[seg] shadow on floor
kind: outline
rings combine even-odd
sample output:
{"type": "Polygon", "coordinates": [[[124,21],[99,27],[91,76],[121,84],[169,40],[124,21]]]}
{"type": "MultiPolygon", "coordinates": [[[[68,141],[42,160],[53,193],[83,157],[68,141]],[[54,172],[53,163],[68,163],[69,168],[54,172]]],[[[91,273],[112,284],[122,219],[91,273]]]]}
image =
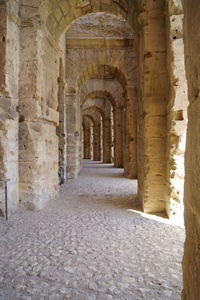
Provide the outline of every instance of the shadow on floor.
{"type": "Polygon", "coordinates": [[[94,168],[92,169],[97,168],[113,168],[115,167],[111,164],[102,164],[102,163],[97,165],[95,164],[96,165],[92,164],[85,164],[84,163],[83,168],[94,168]]]}
{"type": "MultiPolygon", "coordinates": [[[[96,173],[95,175],[99,176],[97,177],[108,178],[125,178],[124,174],[116,173],[117,174],[113,173],[107,173],[103,174],[105,173],[98,174],[100,173],[96,173]]],[[[89,176],[93,177],[93,175],[94,177],[94,173],[90,173],[92,174],[87,174],[87,177],[91,177],[89,176]]]]}

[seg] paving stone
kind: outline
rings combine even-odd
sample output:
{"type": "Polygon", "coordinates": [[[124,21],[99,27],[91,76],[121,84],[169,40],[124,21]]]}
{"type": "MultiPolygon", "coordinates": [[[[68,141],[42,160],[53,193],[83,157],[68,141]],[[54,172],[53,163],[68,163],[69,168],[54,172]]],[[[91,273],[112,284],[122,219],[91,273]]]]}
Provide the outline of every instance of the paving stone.
{"type": "Polygon", "coordinates": [[[81,300],[98,299],[137,300],[141,299],[150,300],[176,300],[180,299],[182,284],[181,264],[182,258],[184,235],[184,229],[162,218],[156,217],[154,220],[152,215],[143,215],[135,210],[137,205],[132,195],[137,189],[136,181],[124,178],[121,169],[111,168],[111,165],[97,164],[91,162],[85,165],[78,179],[69,181],[61,187],[60,197],[51,201],[46,208],[40,211],[27,211],[19,210],[6,222],[4,218],[0,218],[0,246],[0,259],[0,299],[64,299],[81,300]]]}

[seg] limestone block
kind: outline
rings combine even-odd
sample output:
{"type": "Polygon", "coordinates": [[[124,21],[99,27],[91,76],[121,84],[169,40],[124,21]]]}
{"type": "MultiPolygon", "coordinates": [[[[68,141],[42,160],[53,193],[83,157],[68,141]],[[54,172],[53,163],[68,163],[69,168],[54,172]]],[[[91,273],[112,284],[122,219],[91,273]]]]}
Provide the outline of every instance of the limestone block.
{"type": "Polygon", "coordinates": [[[36,99],[30,99],[26,100],[22,100],[21,99],[19,108],[20,110],[20,122],[25,121],[23,120],[32,121],[36,120],[41,117],[42,113],[41,106],[38,100],[36,99]]]}
{"type": "Polygon", "coordinates": [[[42,119],[47,120],[49,122],[53,123],[57,126],[59,123],[59,112],[54,110],[55,109],[47,108],[46,112],[46,116],[42,116],[42,119]]]}
{"type": "Polygon", "coordinates": [[[164,137],[166,136],[166,117],[161,115],[153,116],[149,116],[148,114],[145,119],[146,130],[149,130],[149,138],[153,138],[164,137]]]}
{"type": "Polygon", "coordinates": [[[28,208],[34,209],[39,209],[43,207],[51,196],[55,195],[56,189],[58,185],[58,140],[55,127],[49,124],[21,122],[20,125],[20,198],[22,205],[28,208]]]}
{"type": "Polygon", "coordinates": [[[168,3],[169,7],[169,14],[172,15],[179,15],[183,13],[183,8],[182,1],[180,0],[170,0],[168,1],[169,5],[168,3]]]}
{"type": "MultiPolygon", "coordinates": [[[[19,182],[18,173],[18,123],[14,120],[7,120],[0,124],[0,156],[1,160],[0,167],[0,178],[2,179],[7,178],[11,180],[8,184],[8,202],[9,214],[13,212],[17,208],[19,198],[18,197],[18,180],[19,182]]],[[[1,197],[0,198],[0,209],[3,213],[5,209],[4,202],[4,187],[5,186],[1,185],[0,190],[1,197]]]]}
{"type": "Polygon", "coordinates": [[[1,5],[0,8],[0,34],[2,38],[0,40],[0,62],[1,70],[4,71],[4,72],[0,72],[0,90],[1,90],[5,87],[5,71],[6,55],[6,7],[5,5],[1,5]]]}
{"type": "Polygon", "coordinates": [[[9,92],[10,97],[15,98],[13,99],[18,99],[18,94],[19,86],[18,88],[19,74],[19,39],[20,35],[19,26],[12,21],[8,19],[7,22],[7,30],[6,51],[6,87],[9,92]]]}

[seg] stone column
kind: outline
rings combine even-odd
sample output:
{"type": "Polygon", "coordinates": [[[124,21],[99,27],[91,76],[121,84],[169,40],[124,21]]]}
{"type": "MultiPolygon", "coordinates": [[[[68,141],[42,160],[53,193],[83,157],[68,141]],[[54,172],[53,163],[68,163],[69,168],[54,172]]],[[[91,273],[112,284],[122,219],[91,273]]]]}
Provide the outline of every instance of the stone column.
{"type": "Polygon", "coordinates": [[[183,299],[186,300],[193,300],[200,299],[200,186],[199,182],[200,168],[200,92],[200,50],[199,52],[200,38],[199,32],[200,24],[200,2],[197,0],[184,0],[184,19],[185,39],[186,75],[188,82],[188,92],[189,100],[188,117],[187,138],[185,164],[185,193],[184,197],[185,211],[185,218],[186,238],[183,265],[183,280],[184,284],[183,299]]]}
{"type": "Polygon", "coordinates": [[[67,140],[66,133],[66,105],[65,101],[64,88],[65,84],[63,80],[59,76],[58,81],[58,101],[59,121],[59,125],[57,128],[57,134],[59,138],[59,183],[62,184],[66,181],[66,163],[67,165],[66,156],[66,150],[67,152],[66,144],[67,140]]]}
{"type": "Polygon", "coordinates": [[[101,125],[98,123],[94,123],[93,130],[93,160],[96,161],[101,161],[101,125]]]}
{"type": "Polygon", "coordinates": [[[111,146],[112,148],[111,141],[111,119],[105,118],[103,120],[103,163],[111,163],[111,146]]]}
{"type": "Polygon", "coordinates": [[[56,128],[59,124],[59,114],[57,110],[58,104],[58,88],[57,79],[59,75],[59,58],[61,54],[58,46],[55,41],[54,44],[49,42],[49,37],[42,24],[46,23],[45,16],[39,14],[39,12],[35,6],[34,13],[32,7],[27,6],[26,9],[21,9],[21,28],[20,41],[21,45],[20,58],[20,101],[19,134],[19,164],[20,186],[20,199],[22,204],[29,209],[41,209],[47,201],[56,194],[58,185],[58,138],[56,134],[56,128]]]}
{"type": "MultiPolygon", "coordinates": [[[[18,7],[19,3],[17,2],[12,6],[8,4],[8,1],[2,0],[0,3],[0,78],[0,179],[8,178],[11,180],[8,184],[8,205],[9,213],[15,210],[19,202],[19,180],[18,159],[19,155],[18,138],[18,112],[19,90],[19,66],[20,36],[20,20],[18,16],[18,7]]],[[[4,186],[0,184],[0,212],[4,213],[5,208],[4,199],[4,186]]]]}
{"type": "Polygon", "coordinates": [[[123,107],[115,107],[114,110],[114,166],[118,168],[123,168],[123,152],[124,148],[123,141],[123,130],[124,120],[123,113],[124,115],[123,107]]]}
{"type": "Polygon", "coordinates": [[[137,98],[136,91],[135,87],[127,87],[127,94],[125,106],[124,129],[124,169],[125,175],[127,178],[131,178],[133,179],[137,178],[137,115],[136,111],[137,103],[137,98]]]}
{"type": "Polygon", "coordinates": [[[166,207],[167,213],[170,219],[183,220],[183,202],[184,180],[184,167],[185,145],[187,122],[187,107],[188,103],[187,90],[187,83],[185,73],[184,47],[183,36],[183,9],[180,1],[173,0],[167,3],[167,15],[168,39],[168,69],[170,81],[169,99],[167,109],[167,184],[169,192],[169,198],[166,207]]]}
{"type": "Polygon", "coordinates": [[[89,124],[84,124],[84,159],[91,159],[91,126],[90,128],[89,124]]]}
{"type": "Polygon", "coordinates": [[[166,107],[169,89],[169,83],[167,70],[166,43],[166,34],[165,9],[166,1],[162,0],[155,3],[152,7],[151,2],[146,2],[138,18],[142,25],[139,35],[140,44],[138,49],[139,61],[139,82],[140,86],[139,90],[140,96],[138,100],[138,123],[139,127],[138,138],[138,164],[139,168],[138,173],[138,199],[140,200],[144,210],[147,213],[165,212],[167,199],[166,174],[166,107]]]}
{"type": "Polygon", "coordinates": [[[70,179],[78,177],[80,161],[79,163],[80,156],[79,155],[80,147],[79,149],[80,138],[79,125],[78,118],[79,118],[77,109],[76,92],[74,88],[68,88],[66,95],[66,102],[67,124],[67,178],[70,179]]]}

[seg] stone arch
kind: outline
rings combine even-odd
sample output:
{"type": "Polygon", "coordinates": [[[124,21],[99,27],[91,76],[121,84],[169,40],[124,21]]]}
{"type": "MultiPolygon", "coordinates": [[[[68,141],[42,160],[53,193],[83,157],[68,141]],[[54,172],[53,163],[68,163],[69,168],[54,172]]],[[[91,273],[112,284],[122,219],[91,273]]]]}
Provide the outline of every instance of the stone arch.
{"type": "Polygon", "coordinates": [[[89,110],[85,110],[81,112],[81,116],[83,117],[86,116],[90,118],[93,123],[93,125],[96,124],[101,124],[102,118],[102,116],[100,112],[95,110],[93,110],[87,109],[89,110]]]}
{"type": "Polygon", "coordinates": [[[83,130],[83,158],[86,159],[91,159],[92,157],[92,143],[93,143],[92,139],[93,133],[92,134],[92,129],[94,122],[93,118],[89,115],[88,116],[87,114],[83,116],[82,124],[83,130]]]}
{"type": "MultiPolygon", "coordinates": [[[[89,117],[93,124],[93,142],[92,140],[93,148],[93,160],[96,161],[101,161],[102,153],[102,119],[101,115],[98,111],[92,110],[85,110],[82,114],[83,118],[84,116],[89,117]]],[[[86,128],[83,127],[83,136],[84,136],[86,128]]],[[[83,140],[84,148],[86,147],[83,140]]]]}
{"type": "Polygon", "coordinates": [[[80,93],[81,102],[83,102],[87,97],[91,97],[92,98],[97,95],[99,97],[97,98],[105,97],[111,101],[113,106],[113,107],[125,105],[126,98],[124,96],[124,92],[122,87],[118,80],[104,80],[100,79],[96,80],[95,79],[91,79],[86,81],[85,81],[81,88],[80,93]]]}
{"type": "Polygon", "coordinates": [[[96,97],[98,98],[90,98],[86,100],[88,101],[84,101],[86,102],[82,105],[82,108],[83,110],[92,106],[98,107],[99,108],[104,112],[105,118],[110,118],[111,116],[112,107],[111,102],[104,98],[100,98],[96,97]]]}
{"type": "Polygon", "coordinates": [[[92,92],[91,92],[85,96],[81,102],[81,106],[84,106],[85,102],[86,102],[91,99],[101,99],[108,100],[114,108],[116,105],[115,100],[111,94],[109,92],[105,91],[94,91],[92,92]]]}
{"type": "Polygon", "coordinates": [[[105,64],[101,64],[95,63],[96,64],[91,64],[86,68],[82,71],[81,75],[78,77],[77,82],[77,86],[81,87],[86,80],[91,79],[105,79],[103,80],[110,79],[117,79],[121,84],[125,92],[125,88],[127,85],[127,80],[128,80],[121,70],[118,68],[114,66],[105,64]]]}
{"type": "Polygon", "coordinates": [[[89,110],[93,110],[99,112],[101,115],[102,119],[105,119],[105,112],[104,112],[102,108],[101,110],[101,108],[94,105],[89,107],[88,107],[82,110],[82,112],[89,110]]]}
{"type": "Polygon", "coordinates": [[[93,124],[94,124],[95,121],[92,115],[86,113],[81,115],[84,117],[82,118],[86,117],[90,119],[93,124]]]}
{"type": "Polygon", "coordinates": [[[57,40],[67,29],[73,22],[79,18],[88,14],[93,13],[103,12],[113,14],[122,17],[129,24],[132,29],[134,25],[133,15],[135,11],[135,3],[131,0],[122,0],[124,1],[116,0],[111,0],[105,3],[105,0],[76,0],[67,1],[59,0],[55,3],[53,0],[49,0],[46,5],[47,12],[46,15],[46,22],[48,30],[52,32],[55,39],[57,40]]]}
{"type": "Polygon", "coordinates": [[[96,111],[100,113],[102,118],[103,136],[103,162],[106,163],[111,163],[112,159],[112,143],[111,124],[111,118],[105,114],[104,110],[101,108],[94,105],[82,110],[83,112],[86,110],[92,110],[96,111]]]}
{"type": "Polygon", "coordinates": [[[78,49],[72,49],[74,50],[69,52],[66,58],[66,66],[69,65],[71,66],[70,70],[66,68],[66,81],[69,86],[81,86],[86,79],[95,78],[101,79],[102,78],[111,80],[112,79],[118,79],[123,87],[125,93],[126,91],[126,86],[132,86],[136,84],[137,80],[137,64],[136,55],[132,48],[130,49],[121,49],[113,53],[113,49],[105,49],[102,53],[101,49],[96,49],[91,52],[78,49]],[[79,64],[79,68],[77,68],[77,64],[79,64]]]}

